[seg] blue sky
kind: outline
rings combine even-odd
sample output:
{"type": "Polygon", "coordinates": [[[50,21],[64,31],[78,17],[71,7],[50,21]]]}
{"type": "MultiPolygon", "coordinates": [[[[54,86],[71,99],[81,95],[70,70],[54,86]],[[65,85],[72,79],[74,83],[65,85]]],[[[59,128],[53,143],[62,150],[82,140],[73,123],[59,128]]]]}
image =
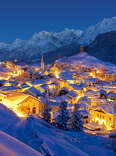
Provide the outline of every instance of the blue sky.
{"type": "Polygon", "coordinates": [[[28,39],[36,32],[43,31],[41,30],[54,31],[62,31],[65,27],[69,28],[80,29],[84,30],[90,25],[96,24],[98,22],[104,18],[109,18],[115,16],[116,16],[116,0],[0,0],[0,41],[8,42],[12,42],[15,38],[28,39]]]}

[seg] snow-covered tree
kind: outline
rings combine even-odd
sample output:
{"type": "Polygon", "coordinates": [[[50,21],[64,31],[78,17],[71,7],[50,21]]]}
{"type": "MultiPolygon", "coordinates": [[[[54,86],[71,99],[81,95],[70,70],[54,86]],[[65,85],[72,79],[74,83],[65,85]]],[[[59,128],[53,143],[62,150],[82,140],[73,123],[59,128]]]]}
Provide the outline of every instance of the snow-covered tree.
{"type": "Polygon", "coordinates": [[[76,130],[81,131],[83,127],[83,122],[79,111],[79,107],[78,104],[75,104],[74,111],[72,113],[72,118],[71,116],[72,124],[72,129],[76,130]]]}
{"type": "Polygon", "coordinates": [[[56,118],[55,121],[56,126],[58,126],[58,127],[63,129],[67,129],[67,123],[69,119],[69,113],[67,109],[67,102],[63,101],[64,102],[61,102],[59,114],[56,118]]]}
{"type": "Polygon", "coordinates": [[[51,118],[51,114],[50,113],[51,109],[50,105],[46,99],[46,101],[44,106],[44,110],[42,115],[44,120],[48,122],[50,122],[51,118]]]}

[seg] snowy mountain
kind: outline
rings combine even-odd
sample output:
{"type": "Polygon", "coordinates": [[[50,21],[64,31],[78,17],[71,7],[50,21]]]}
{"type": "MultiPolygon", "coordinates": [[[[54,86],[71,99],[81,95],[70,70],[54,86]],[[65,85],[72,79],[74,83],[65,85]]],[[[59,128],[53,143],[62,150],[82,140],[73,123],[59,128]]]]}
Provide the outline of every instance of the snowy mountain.
{"type": "Polygon", "coordinates": [[[78,40],[78,38],[82,35],[83,31],[80,30],[66,29],[63,31],[58,33],[54,32],[48,32],[44,31],[37,33],[34,34],[31,39],[27,40],[16,39],[13,43],[9,44],[1,42],[0,45],[0,49],[9,50],[7,51],[17,50],[17,49],[21,51],[33,50],[36,49],[38,50],[40,54],[42,54],[46,52],[54,50],[63,46],[68,45],[78,40]]]}
{"type": "Polygon", "coordinates": [[[107,32],[116,31],[116,17],[111,18],[103,19],[102,21],[98,23],[94,26],[89,26],[91,27],[87,28],[85,32],[83,33],[78,42],[81,44],[85,45],[89,45],[92,41],[94,41],[96,37],[100,34],[106,33],[107,32]]]}
{"type": "Polygon", "coordinates": [[[54,51],[58,49],[72,44],[76,42],[77,42],[78,38],[82,35],[83,32],[80,30],[66,29],[62,32],[56,33],[43,31],[38,33],[35,33],[32,37],[31,39],[27,40],[16,39],[13,43],[9,44],[1,42],[0,45],[0,60],[12,60],[16,59],[20,62],[31,61],[34,59],[37,59],[37,61],[40,61],[41,54],[42,55],[46,53],[54,51]]]}
{"type": "MultiPolygon", "coordinates": [[[[103,35],[108,32],[110,33],[111,32],[116,31],[116,17],[114,17],[109,19],[105,19],[94,26],[91,26],[84,31],[84,32],[81,30],[67,29],[67,27],[64,31],[60,32],[48,32],[44,31],[36,33],[28,40],[22,40],[17,38],[14,42],[10,43],[6,43],[0,42],[0,60],[12,60],[17,59],[19,63],[20,62],[32,63],[36,62],[40,62],[41,56],[41,55],[45,55],[47,61],[54,61],[59,55],[64,57],[65,56],[71,56],[79,52],[79,45],[81,44],[85,46],[89,46],[90,45],[95,41],[96,37],[102,34],[103,35]]],[[[107,47],[109,48],[110,47],[109,43],[107,43],[107,47]]],[[[101,47],[98,49],[101,50],[101,47]]],[[[104,40],[103,43],[105,42],[104,40]]],[[[109,61],[112,59],[108,60],[109,61]]]]}
{"type": "Polygon", "coordinates": [[[94,56],[104,61],[110,62],[116,64],[116,56],[115,58],[116,54],[116,31],[111,31],[113,32],[109,32],[102,34],[98,35],[94,41],[90,44],[85,47],[85,49],[88,53],[89,54],[94,56]]]}

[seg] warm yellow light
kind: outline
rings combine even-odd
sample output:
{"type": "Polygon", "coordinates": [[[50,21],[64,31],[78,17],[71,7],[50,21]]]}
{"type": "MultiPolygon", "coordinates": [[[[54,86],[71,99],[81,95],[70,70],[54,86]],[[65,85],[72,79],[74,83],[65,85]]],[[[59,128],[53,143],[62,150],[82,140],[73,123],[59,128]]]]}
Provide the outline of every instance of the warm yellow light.
{"type": "Polygon", "coordinates": [[[90,73],[90,76],[93,76],[93,73],[90,73]]]}
{"type": "Polygon", "coordinates": [[[108,125],[104,119],[100,119],[96,117],[97,118],[93,118],[92,121],[94,121],[94,122],[99,124],[100,125],[105,125],[105,126],[107,130],[111,130],[112,129],[110,124],[108,125]]]}
{"type": "Polygon", "coordinates": [[[18,117],[25,117],[27,116],[23,114],[18,112],[15,112],[18,117]]]}
{"type": "Polygon", "coordinates": [[[54,71],[55,76],[56,78],[60,78],[60,75],[59,77],[60,73],[58,71],[54,71]]]}

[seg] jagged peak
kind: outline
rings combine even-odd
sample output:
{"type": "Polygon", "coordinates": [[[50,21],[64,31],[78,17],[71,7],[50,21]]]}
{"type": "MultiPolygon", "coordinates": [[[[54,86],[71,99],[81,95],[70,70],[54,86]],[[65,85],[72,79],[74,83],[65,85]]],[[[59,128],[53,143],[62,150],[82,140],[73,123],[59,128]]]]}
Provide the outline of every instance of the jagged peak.
{"type": "Polygon", "coordinates": [[[78,42],[81,44],[86,45],[90,44],[93,40],[94,41],[97,35],[102,34],[108,32],[115,31],[116,29],[116,17],[111,17],[113,18],[105,18],[100,22],[99,22],[95,25],[93,25],[87,28],[86,30],[82,35],[78,42]]]}

